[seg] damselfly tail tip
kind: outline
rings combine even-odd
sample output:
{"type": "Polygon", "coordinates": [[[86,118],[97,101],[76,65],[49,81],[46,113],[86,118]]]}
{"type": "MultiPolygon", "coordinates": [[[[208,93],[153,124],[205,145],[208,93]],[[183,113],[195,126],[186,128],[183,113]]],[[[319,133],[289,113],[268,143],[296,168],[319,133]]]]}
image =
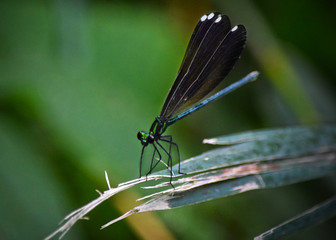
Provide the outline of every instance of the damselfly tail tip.
{"type": "Polygon", "coordinates": [[[249,76],[251,80],[249,81],[253,81],[257,80],[257,79],[260,74],[258,71],[254,71],[248,74],[248,76],[249,76]]]}

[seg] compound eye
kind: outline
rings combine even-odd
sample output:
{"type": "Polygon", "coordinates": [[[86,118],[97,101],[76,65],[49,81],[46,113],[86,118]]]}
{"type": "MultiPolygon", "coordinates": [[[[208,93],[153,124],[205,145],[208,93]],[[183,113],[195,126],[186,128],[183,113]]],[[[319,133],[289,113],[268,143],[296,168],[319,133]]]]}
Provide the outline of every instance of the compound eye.
{"type": "Polygon", "coordinates": [[[137,136],[138,140],[142,140],[143,139],[143,135],[141,131],[140,130],[137,134],[137,136]]]}

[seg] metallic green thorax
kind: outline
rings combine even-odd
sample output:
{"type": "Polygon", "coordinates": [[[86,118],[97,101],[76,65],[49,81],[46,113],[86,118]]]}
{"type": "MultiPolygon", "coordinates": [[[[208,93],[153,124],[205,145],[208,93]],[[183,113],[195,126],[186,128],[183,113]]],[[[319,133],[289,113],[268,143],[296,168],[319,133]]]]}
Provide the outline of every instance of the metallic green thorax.
{"type": "Polygon", "coordinates": [[[150,143],[152,143],[160,138],[160,136],[164,133],[167,128],[167,122],[162,122],[160,118],[161,117],[156,117],[148,133],[143,131],[138,132],[137,136],[143,146],[146,146],[150,143]]]}

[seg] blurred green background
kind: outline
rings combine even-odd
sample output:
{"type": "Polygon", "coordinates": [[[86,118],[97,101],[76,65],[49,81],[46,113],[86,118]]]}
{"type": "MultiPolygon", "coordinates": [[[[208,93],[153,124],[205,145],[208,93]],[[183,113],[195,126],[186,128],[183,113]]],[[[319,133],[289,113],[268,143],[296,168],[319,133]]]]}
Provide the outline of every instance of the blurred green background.
{"type": "MultiPolygon", "coordinates": [[[[302,124],[335,123],[336,57],[335,1],[289,1],[235,0],[191,1],[100,1],[78,0],[4,1],[0,3],[0,197],[0,239],[40,239],[50,234],[65,215],[97,197],[96,189],[105,190],[104,169],[108,172],[112,185],[138,177],[141,146],[135,135],[140,130],[147,130],[159,112],[169,88],[174,80],[190,36],[199,18],[206,13],[217,10],[230,16],[233,25],[240,23],[245,25],[248,31],[247,47],[235,68],[228,78],[227,83],[237,80],[254,70],[262,72],[259,79],[176,124],[168,130],[179,145],[183,160],[212,148],[201,144],[203,138],[268,127],[292,126],[302,124]]],[[[89,214],[90,220],[77,223],[63,239],[249,239],[329,197],[335,192],[336,183],[333,177],[282,188],[253,192],[175,210],[136,215],[100,231],[100,226],[136,205],[135,198],[150,192],[131,190],[116,196],[89,214]]],[[[326,223],[309,229],[291,239],[335,239],[334,219],[326,223]]]]}

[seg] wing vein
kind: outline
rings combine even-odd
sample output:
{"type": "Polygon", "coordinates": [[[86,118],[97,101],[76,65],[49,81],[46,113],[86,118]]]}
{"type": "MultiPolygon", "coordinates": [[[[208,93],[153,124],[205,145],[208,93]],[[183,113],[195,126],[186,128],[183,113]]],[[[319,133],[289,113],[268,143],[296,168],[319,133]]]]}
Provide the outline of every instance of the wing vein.
{"type": "MultiPolygon", "coordinates": [[[[170,102],[174,99],[177,91],[179,87],[183,82],[183,80],[187,75],[188,74],[191,67],[192,66],[195,59],[204,40],[208,34],[208,33],[214,24],[216,22],[212,22],[211,26],[208,29],[206,33],[202,39],[201,42],[198,47],[186,72],[179,83],[177,87],[176,87],[174,92],[168,102],[167,106],[169,106],[170,102]]],[[[166,115],[167,109],[169,108],[166,108],[163,113],[162,115],[166,115]]]]}
{"type": "Polygon", "coordinates": [[[204,66],[201,71],[198,75],[197,77],[187,89],[183,95],[177,103],[171,112],[174,112],[179,105],[182,100],[183,100],[185,96],[188,92],[191,87],[198,81],[200,76],[201,76],[208,65],[212,60],[213,57],[217,52],[220,47],[227,37],[231,32],[230,30],[225,36],[217,47],[216,49],[204,66]]]}

